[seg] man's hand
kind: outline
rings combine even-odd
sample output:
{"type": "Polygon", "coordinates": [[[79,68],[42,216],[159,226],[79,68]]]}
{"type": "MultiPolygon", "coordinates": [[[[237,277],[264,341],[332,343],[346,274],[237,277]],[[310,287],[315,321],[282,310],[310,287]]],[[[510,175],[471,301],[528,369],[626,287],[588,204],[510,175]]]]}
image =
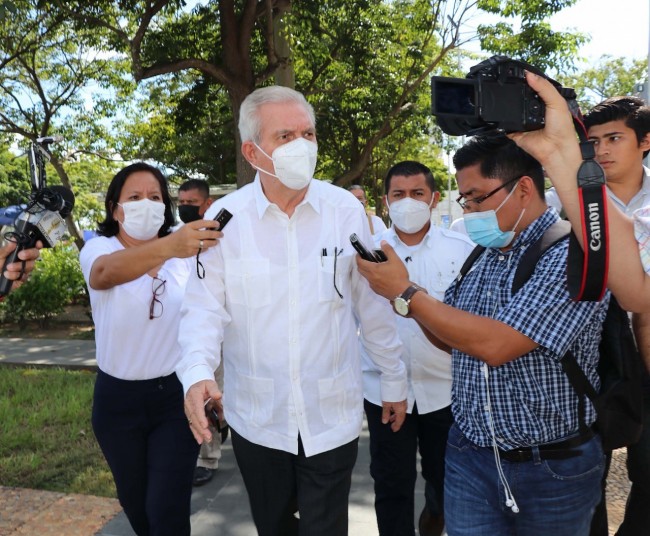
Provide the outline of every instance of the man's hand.
{"type": "MultiPolygon", "coordinates": [[[[29,275],[34,270],[35,262],[40,254],[40,250],[43,246],[41,241],[38,241],[35,247],[23,250],[18,253],[18,259],[25,262],[23,267],[23,262],[13,262],[6,266],[3,275],[6,279],[13,281],[12,290],[17,288],[28,279],[29,275]]],[[[16,249],[17,245],[15,242],[8,242],[4,247],[0,248],[0,265],[4,265],[6,258],[16,249]]]]}
{"type": "Polygon", "coordinates": [[[404,264],[390,245],[386,242],[382,241],[381,248],[387,257],[387,261],[378,263],[363,260],[360,256],[357,255],[357,264],[360,274],[364,276],[368,281],[373,291],[391,301],[410,286],[409,274],[404,264]]]}
{"type": "Polygon", "coordinates": [[[209,442],[213,438],[208,426],[208,420],[205,414],[204,404],[207,399],[211,398],[218,403],[223,395],[219,390],[217,384],[214,380],[205,380],[196,383],[191,386],[186,395],[184,404],[184,408],[188,423],[193,434],[198,443],[209,442]]]}
{"type": "Polygon", "coordinates": [[[393,432],[399,431],[406,417],[407,401],[404,400],[399,402],[390,402],[382,401],[382,423],[386,424],[390,423],[391,428],[393,432]]]}
{"type": "Polygon", "coordinates": [[[514,133],[507,135],[523,149],[539,161],[546,168],[550,160],[564,159],[577,157],[581,161],[580,152],[572,117],[566,101],[560,94],[555,86],[545,78],[529,72],[526,75],[526,81],[533,90],[538,93],[546,105],[545,120],[545,127],[540,130],[514,133]]]}

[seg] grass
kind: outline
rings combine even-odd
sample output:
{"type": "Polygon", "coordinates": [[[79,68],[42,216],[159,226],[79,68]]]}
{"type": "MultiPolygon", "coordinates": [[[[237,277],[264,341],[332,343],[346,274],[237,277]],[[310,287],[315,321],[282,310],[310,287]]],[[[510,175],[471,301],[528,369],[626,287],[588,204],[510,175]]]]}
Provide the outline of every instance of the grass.
{"type": "Polygon", "coordinates": [[[88,371],[72,371],[54,367],[40,368],[0,367],[0,485],[110,497],[117,497],[112,476],[94,436],[90,421],[93,391],[96,373],[88,371]]]}
{"type": "Polygon", "coordinates": [[[5,338],[10,338],[15,337],[19,338],[56,339],[71,339],[94,340],[95,336],[94,328],[93,324],[60,323],[56,322],[50,322],[44,327],[33,321],[22,325],[6,323],[3,322],[0,328],[0,337],[5,338]]]}

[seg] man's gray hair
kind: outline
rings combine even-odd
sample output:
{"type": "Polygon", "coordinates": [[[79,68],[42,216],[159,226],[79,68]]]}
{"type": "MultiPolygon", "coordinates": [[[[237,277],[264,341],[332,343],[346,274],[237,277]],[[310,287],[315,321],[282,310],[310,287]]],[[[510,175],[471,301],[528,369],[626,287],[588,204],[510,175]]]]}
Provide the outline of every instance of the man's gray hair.
{"type": "Polygon", "coordinates": [[[240,110],[239,124],[238,126],[242,142],[247,141],[252,141],[259,144],[261,132],[261,125],[258,111],[263,104],[276,103],[294,102],[304,106],[315,128],[316,121],[313,107],[308,103],[303,94],[290,88],[281,86],[270,86],[257,89],[247,96],[241,105],[240,110]]]}

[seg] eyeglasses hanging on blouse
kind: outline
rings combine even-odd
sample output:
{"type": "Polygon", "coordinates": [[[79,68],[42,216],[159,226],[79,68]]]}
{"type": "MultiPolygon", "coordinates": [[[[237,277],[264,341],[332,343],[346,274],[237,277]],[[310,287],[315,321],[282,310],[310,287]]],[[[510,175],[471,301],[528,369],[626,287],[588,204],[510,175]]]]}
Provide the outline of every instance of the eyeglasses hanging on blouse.
{"type": "Polygon", "coordinates": [[[162,301],[158,299],[164,292],[165,288],[166,280],[161,279],[156,276],[154,276],[152,280],[152,299],[150,305],[149,315],[149,319],[158,318],[162,316],[164,308],[162,301]]]}

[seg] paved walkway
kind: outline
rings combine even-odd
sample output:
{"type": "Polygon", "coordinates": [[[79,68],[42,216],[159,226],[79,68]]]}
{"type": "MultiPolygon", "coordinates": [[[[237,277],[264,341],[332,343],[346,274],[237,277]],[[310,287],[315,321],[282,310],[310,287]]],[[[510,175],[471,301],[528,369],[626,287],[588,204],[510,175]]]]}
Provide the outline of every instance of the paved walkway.
{"type": "MultiPolygon", "coordinates": [[[[0,486],[0,536],[38,535],[47,536],[135,536],[116,499],[108,499],[4,487],[0,486]]],[[[219,470],[214,479],[205,486],[194,489],[192,496],[192,536],[255,536],[256,532],[253,525],[243,482],[236,465],[230,440],[223,447],[219,470]]],[[[56,365],[65,367],[95,368],[94,341],[74,340],[0,338],[0,364],[37,365],[56,365]]],[[[378,536],[373,504],[374,494],[369,470],[368,435],[365,425],[360,440],[358,460],[353,473],[350,510],[350,536],[378,536]]],[[[614,452],[610,475],[609,496],[610,530],[611,534],[620,523],[629,487],[625,470],[625,450],[614,452]]],[[[419,477],[416,496],[416,517],[423,505],[423,484],[419,477]]]]}
{"type": "MultiPolygon", "coordinates": [[[[0,536],[36,535],[81,536],[135,536],[126,518],[115,499],[92,498],[93,504],[88,503],[86,509],[79,510],[79,496],[0,487],[0,536]],[[87,519],[82,531],[80,520],[84,515],[87,519]],[[38,515],[34,506],[40,502],[38,515]],[[56,517],[60,518],[60,525],[56,525],[56,517]]],[[[255,536],[256,532],[251,517],[243,481],[236,464],[230,440],[223,447],[219,468],[214,479],[205,486],[194,489],[192,496],[192,536],[255,536]]],[[[37,365],[55,365],[72,368],[96,368],[94,341],[74,340],[0,338],[0,364],[37,365]]],[[[368,434],[365,426],[360,440],[358,460],[354,471],[349,511],[351,536],[378,536],[373,504],[374,498],[372,481],[369,472],[368,434]]],[[[423,506],[423,484],[418,480],[418,498],[415,509],[418,515],[423,506]]]]}

